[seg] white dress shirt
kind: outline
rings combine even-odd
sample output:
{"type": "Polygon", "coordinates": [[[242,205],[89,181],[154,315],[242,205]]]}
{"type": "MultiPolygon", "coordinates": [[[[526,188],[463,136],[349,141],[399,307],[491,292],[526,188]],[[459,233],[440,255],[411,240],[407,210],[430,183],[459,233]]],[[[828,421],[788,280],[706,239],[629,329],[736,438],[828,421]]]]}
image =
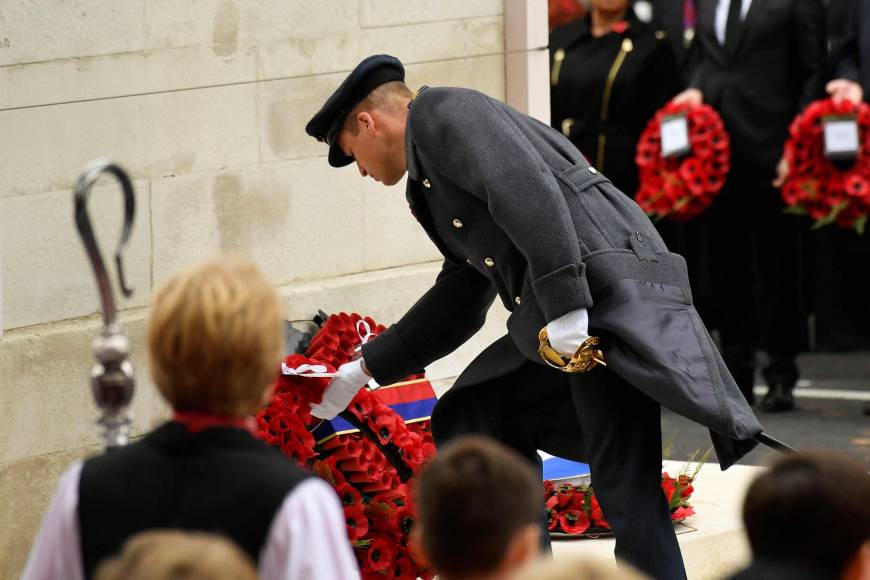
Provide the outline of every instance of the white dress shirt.
{"type": "Polygon", "coordinates": [[[751,4],[752,0],[719,0],[716,10],[715,17],[715,30],[716,36],[720,44],[724,47],[728,13],[731,1],[742,1],[741,10],[741,20],[745,20],[746,16],[751,4]]]}
{"type": "MultiPolygon", "coordinates": [[[[300,580],[313,578],[342,580],[359,578],[358,566],[347,536],[342,507],[334,490],[323,479],[312,477],[301,482],[287,495],[273,521],[259,560],[258,577],[265,580],[300,580]]],[[[63,474],[36,538],[21,580],[82,580],[84,576],[77,513],[79,484],[82,462],[77,462],[63,474]]]]}

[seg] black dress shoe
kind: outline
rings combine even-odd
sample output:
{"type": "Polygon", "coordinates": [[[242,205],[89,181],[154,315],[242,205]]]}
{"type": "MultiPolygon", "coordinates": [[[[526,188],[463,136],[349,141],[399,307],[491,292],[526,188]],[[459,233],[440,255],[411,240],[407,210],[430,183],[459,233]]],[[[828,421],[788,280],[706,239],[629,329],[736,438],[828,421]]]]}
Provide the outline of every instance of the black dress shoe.
{"type": "Polygon", "coordinates": [[[769,412],[782,412],[791,411],[794,407],[794,398],[793,393],[794,383],[788,382],[781,382],[771,382],[769,388],[768,392],[763,398],[761,404],[762,411],[769,412]]]}

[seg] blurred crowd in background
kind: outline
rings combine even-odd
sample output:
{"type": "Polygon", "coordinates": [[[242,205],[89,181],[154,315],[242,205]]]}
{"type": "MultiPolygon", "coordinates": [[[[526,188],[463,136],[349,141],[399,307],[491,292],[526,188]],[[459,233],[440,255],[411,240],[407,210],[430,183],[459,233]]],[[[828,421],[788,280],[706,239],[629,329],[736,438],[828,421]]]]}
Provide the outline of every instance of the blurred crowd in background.
{"type": "Polygon", "coordinates": [[[717,338],[726,361],[746,398],[754,404],[753,386],[759,369],[769,390],[759,404],[764,411],[787,411],[793,409],[793,389],[799,377],[796,354],[810,350],[837,351],[867,348],[870,343],[870,304],[865,297],[870,289],[870,241],[858,232],[831,227],[815,230],[807,217],[787,214],[779,191],[790,171],[782,152],[792,120],[813,101],[828,97],[860,103],[870,93],[870,0],[549,0],[551,124],[577,145],[586,157],[627,195],[634,195],[639,185],[635,153],[639,136],[657,110],[670,101],[709,105],[719,113],[730,136],[731,162],[724,188],[708,211],[684,224],[662,219],[656,224],[672,251],[682,254],[689,264],[695,301],[704,321],[717,338]]]}

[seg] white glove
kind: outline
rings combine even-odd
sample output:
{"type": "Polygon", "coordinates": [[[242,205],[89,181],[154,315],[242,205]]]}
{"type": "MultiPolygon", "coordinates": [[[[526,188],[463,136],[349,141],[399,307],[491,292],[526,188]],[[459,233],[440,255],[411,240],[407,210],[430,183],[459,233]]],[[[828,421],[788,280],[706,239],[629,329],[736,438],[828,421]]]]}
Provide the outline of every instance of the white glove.
{"type": "Polygon", "coordinates": [[[359,390],[371,380],[370,376],[362,370],[362,358],[341,365],[325,390],[321,403],[317,404],[311,404],[311,415],[321,419],[330,420],[346,409],[359,390]]]}
{"type": "Polygon", "coordinates": [[[585,340],[589,338],[588,329],[588,314],[586,309],[582,308],[564,315],[547,324],[547,332],[551,347],[559,353],[568,357],[572,357],[585,340]]]}

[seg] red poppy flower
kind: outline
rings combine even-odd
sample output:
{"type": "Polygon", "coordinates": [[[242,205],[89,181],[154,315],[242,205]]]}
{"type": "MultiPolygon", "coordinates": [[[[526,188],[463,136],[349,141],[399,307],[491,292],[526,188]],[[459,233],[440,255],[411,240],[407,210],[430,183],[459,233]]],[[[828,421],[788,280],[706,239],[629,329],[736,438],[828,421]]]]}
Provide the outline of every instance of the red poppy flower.
{"type": "Polygon", "coordinates": [[[558,517],[560,526],[565,533],[572,534],[580,534],[586,531],[590,526],[591,522],[589,517],[583,511],[572,509],[561,512],[558,517]]]}
{"type": "Polygon", "coordinates": [[[587,493],[585,490],[575,487],[570,505],[568,506],[572,509],[584,510],[587,506],[587,493]]]}
{"type": "Polygon", "coordinates": [[[382,574],[391,569],[396,555],[396,549],[394,544],[389,537],[379,534],[371,534],[371,543],[365,550],[366,552],[365,559],[362,564],[362,571],[369,573],[375,573],[382,574]]]}
{"type": "Polygon", "coordinates": [[[858,198],[866,198],[870,193],[870,185],[867,180],[861,173],[854,171],[849,173],[843,181],[843,187],[846,193],[850,196],[858,198]]]}
{"type": "Polygon", "coordinates": [[[368,423],[378,438],[381,444],[386,444],[392,441],[395,432],[398,417],[391,409],[389,413],[380,414],[374,417],[369,417],[368,423]]]}
{"type": "Polygon", "coordinates": [[[369,532],[369,523],[364,513],[362,504],[358,503],[350,506],[345,506],[344,511],[345,521],[349,537],[351,541],[355,541],[364,537],[369,532]]]}
{"type": "Polygon", "coordinates": [[[335,486],[335,490],[345,507],[349,507],[358,504],[362,504],[362,497],[358,490],[353,486],[345,482],[339,485],[335,486]]]}
{"type": "Polygon", "coordinates": [[[358,441],[351,439],[344,443],[345,444],[336,448],[332,456],[339,460],[358,459],[362,453],[362,447],[358,441]]]}
{"type": "Polygon", "coordinates": [[[574,495],[574,486],[566,484],[562,484],[557,487],[556,490],[557,503],[559,508],[565,508],[571,505],[574,495]]]}
{"type": "Polygon", "coordinates": [[[548,519],[548,530],[553,531],[557,530],[559,526],[558,512],[552,508],[548,507],[545,511],[548,519]]]}
{"type": "Polygon", "coordinates": [[[611,27],[612,31],[618,34],[622,34],[628,29],[630,25],[628,21],[624,20],[614,23],[611,27]]]}
{"type": "Polygon", "coordinates": [[[672,512],[671,516],[673,521],[677,522],[681,521],[690,516],[695,514],[694,509],[689,506],[682,506],[677,508],[672,512]]]}
{"type": "Polygon", "coordinates": [[[324,461],[315,461],[312,466],[312,472],[326,480],[336,487],[343,485],[347,481],[343,475],[338,469],[335,464],[327,459],[324,461]]]}
{"type": "Polygon", "coordinates": [[[604,516],[603,512],[596,498],[593,494],[590,500],[590,516],[594,524],[597,526],[610,529],[610,527],[604,516]]]}
{"type": "Polygon", "coordinates": [[[387,577],[397,580],[416,580],[418,576],[417,573],[417,566],[410,557],[405,556],[396,559],[393,564],[393,568],[392,575],[387,577]]]}
{"type": "Polygon", "coordinates": [[[399,508],[390,502],[380,501],[368,503],[364,511],[369,520],[372,528],[385,533],[398,533],[399,528],[398,519],[398,512],[399,508]]]}

